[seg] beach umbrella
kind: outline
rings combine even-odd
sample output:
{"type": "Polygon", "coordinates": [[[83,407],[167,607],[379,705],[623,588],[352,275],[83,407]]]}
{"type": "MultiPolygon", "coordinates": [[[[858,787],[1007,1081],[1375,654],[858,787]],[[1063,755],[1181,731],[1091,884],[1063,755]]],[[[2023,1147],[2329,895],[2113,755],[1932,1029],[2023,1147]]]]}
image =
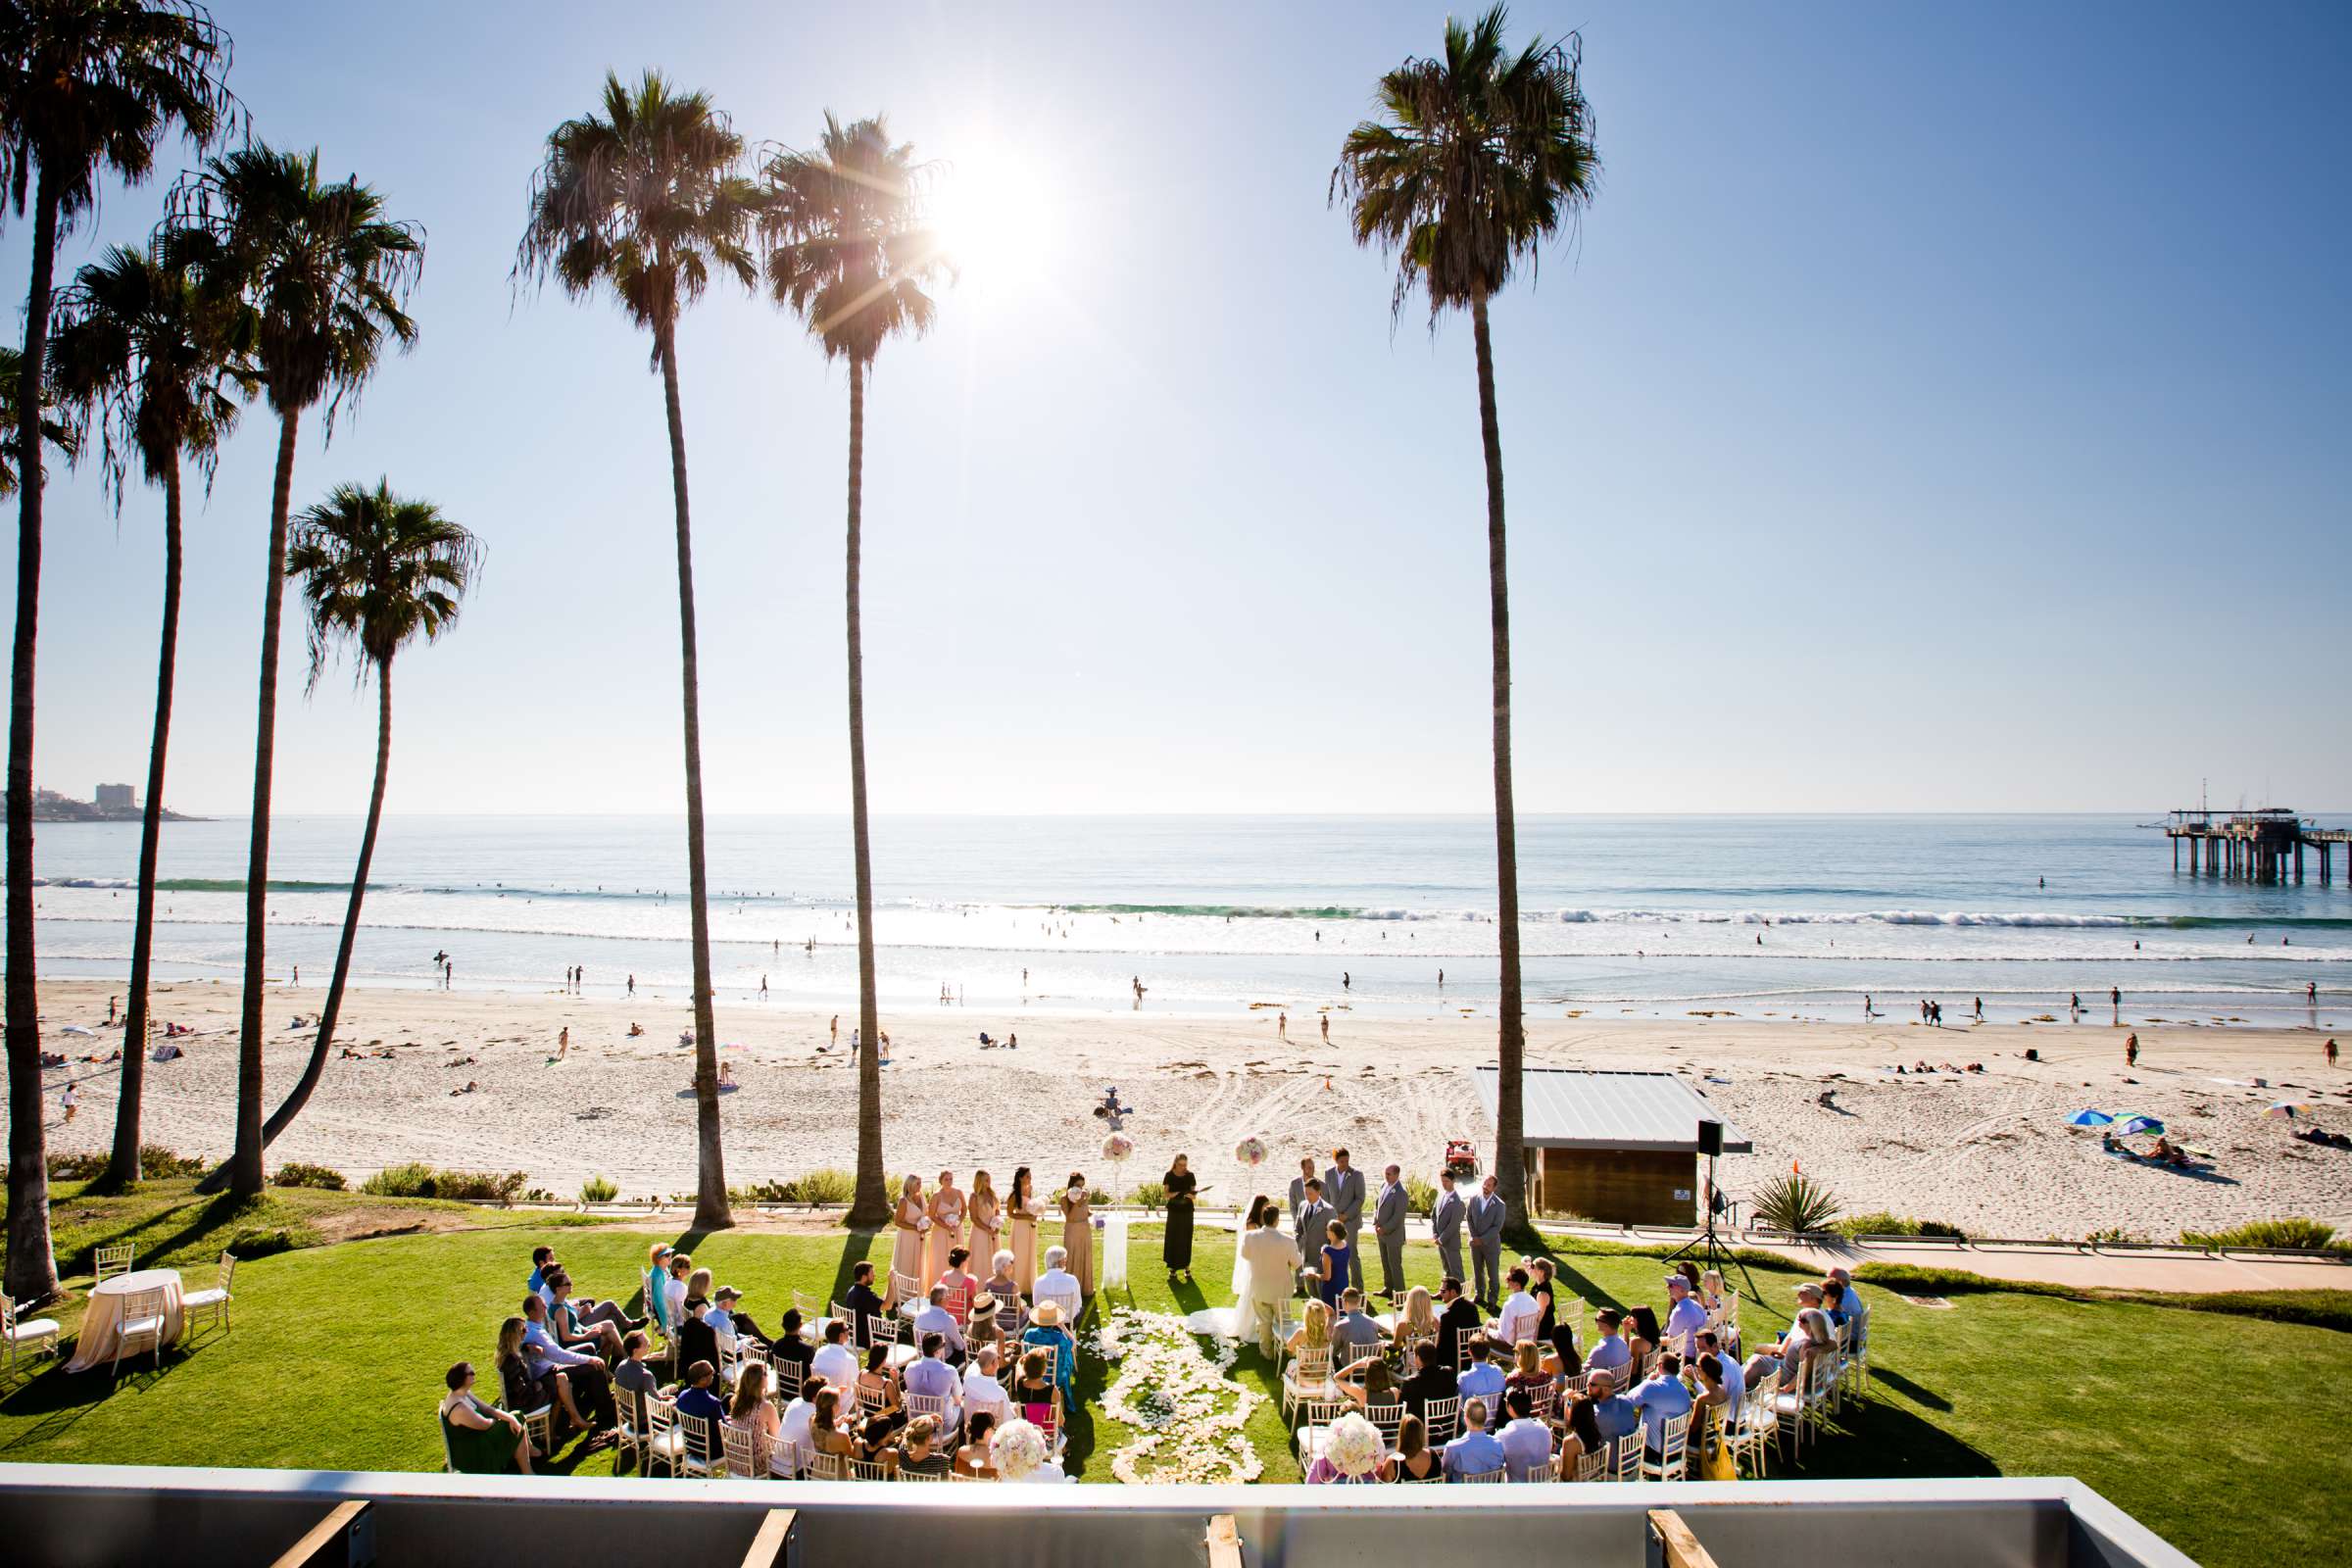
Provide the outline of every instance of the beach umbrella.
{"type": "Polygon", "coordinates": [[[2085,1108],[2074,1113],[2068,1120],[2068,1125],[2081,1127],[2103,1126],[2111,1124],[2115,1118],[2104,1112],[2090,1108],[2085,1108]]]}
{"type": "Polygon", "coordinates": [[[2313,1106],[2306,1102],[2282,1102],[2274,1103],[2263,1112],[2266,1117],[2291,1119],[2311,1114],[2313,1106]]]}
{"type": "Polygon", "coordinates": [[[2162,1120],[2142,1114],[2132,1116],[2121,1125],[2119,1132],[2126,1136],[2136,1134],[2164,1134],[2166,1130],[2162,1120]]]}

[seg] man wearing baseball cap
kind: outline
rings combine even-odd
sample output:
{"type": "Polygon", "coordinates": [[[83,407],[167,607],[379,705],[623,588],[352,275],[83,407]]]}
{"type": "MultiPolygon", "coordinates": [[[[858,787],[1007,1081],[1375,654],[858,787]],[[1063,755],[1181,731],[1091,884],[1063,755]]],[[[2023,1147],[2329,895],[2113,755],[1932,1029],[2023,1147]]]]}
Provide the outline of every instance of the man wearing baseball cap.
{"type": "Polygon", "coordinates": [[[1688,1279],[1679,1272],[1666,1275],[1665,1282],[1671,1305],[1663,1331],[1666,1345],[1688,1364],[1695,1360],[1697,1335],[1707,1327],[1707,1312],[1691,1293],[1688,1279]]]}

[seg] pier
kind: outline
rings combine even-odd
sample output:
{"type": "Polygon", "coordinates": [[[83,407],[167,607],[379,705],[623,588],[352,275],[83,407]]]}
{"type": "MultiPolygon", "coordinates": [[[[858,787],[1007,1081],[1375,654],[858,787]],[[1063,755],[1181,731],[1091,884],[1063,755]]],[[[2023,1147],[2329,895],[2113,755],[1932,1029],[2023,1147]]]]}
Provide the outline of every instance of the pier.
{"type": "Polygon", "coordinates": [[[2173,847],[2175,871],[2180,870],[2184,844],[2190,872],[2266,883],[2305,879],[2307,849],[2316,853],[2322,885],[2333,881],[2332,860],[2336,846],[2344,846],[2348,874],[2352,874],[2352,829],[2317,827],[2288,808],[2272,808],[2224,812],[2201,808],[2172,810],[2165,832],[2173,847]]]}

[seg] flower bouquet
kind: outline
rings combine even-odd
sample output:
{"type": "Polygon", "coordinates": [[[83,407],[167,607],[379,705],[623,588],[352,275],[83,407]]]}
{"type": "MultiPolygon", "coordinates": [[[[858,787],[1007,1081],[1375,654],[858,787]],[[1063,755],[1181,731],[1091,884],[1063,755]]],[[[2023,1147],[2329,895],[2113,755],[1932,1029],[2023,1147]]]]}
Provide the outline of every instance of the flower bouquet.
{"type": "Polygon", "coordinates": [[[1132,1155],[1135,1147],[1132,1139],[1122,1133],[1111,1133],[1102,1146],[1102,1155],[1115,1162],[1123,1161],[1132,1155]]]}
{"type": "Polygon", "coordinates": [[[1367,1418],[1359,1412],[1349,1411],[1337,1418],[1329,1427],[1324,1455],[1342,1476],[1353,1480],[1370,1476],[1383,1457],[1383,1444],[1379,1432],[1367,1418]]]}
{"type": "Polygon", "coordinates": [[[933,1229],[934,1223],[928,1214],[918,1217],[915,1228],[919,1234],[926,1234],[933,1229]]]}
{"type": "Polygon", "coordinates": [[[1263,1162],[1266,1156],[1266,1148],[1261,1140],[1254,1136],[1246,1138],[1235,1148],[1235,1158],[1242,1164],[1249,1167],[1256,1167],[1263,1162]]]}
{"type": "Polygon", "coordinates": [[[997,1429],[992,1438],[990,1451],[992,1465],[1004,1481],[1021,1481],[1038,1470],[1049,1458],[1049,1449],[1043,1434],[1036,1426],[1024,1420],[1015,1419],[997,1429]]]}

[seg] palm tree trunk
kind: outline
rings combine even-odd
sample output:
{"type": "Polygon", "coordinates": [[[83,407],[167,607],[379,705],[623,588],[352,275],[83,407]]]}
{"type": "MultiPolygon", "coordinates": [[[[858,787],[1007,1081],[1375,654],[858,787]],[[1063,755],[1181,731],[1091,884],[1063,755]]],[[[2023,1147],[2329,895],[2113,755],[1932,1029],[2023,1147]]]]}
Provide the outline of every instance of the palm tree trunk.
{"type": "Polygon", "coordinates": [[[861,485],[865,368],[855,355],[850,360],[850,401],[846,607],[855,883],[858,939],[859,1019],[858,1150],[855,1199],[847,1220],[853,1226],[879,1226],[889,1217],[891,1206],[884,1180],[879,1096],[878,1030],[863,717],[860,612],[861,485]]]}
{"type": "Polygon", "coordinates": [[[659,328],[658,348],[662,364],[672,466],[682,661],[684,737],[696,1060],[695,1084],[698,1133],[698,1187],[694,1228],[703,1232],[732,1226],[723,1167],[717,1086],[717,1067],[708,911],[699,709],[699,682],[687,468],[673,324],[659,328]]]}
{"type": "Polygon", "coordinates": [[[150,1015],[149,996],[161,829],[174,679],[182,559],[182,505],[178,458],[175,450],[165,477],[165,578],[156,701],[138,869],[138,887],[113,1150],[104,1185],[113,1191],[128,1191],[139,1182],[143,1082],[150,1015]]]}
{"type": "MultiPolygon", "coordinates": [[[[235,1138],[232,1156],[224,1168],[228,1190],[239,1196],[256,1196],[263,1188],[264,1004],[268,881],[275,710],[290,493],[301,411],[291,408],[280,413],[281,427],[273,489],[262,637],[251,830],[246,891],[246,937],[242,986],[235,1138]]],[[[198,1190],[217,1190],[222,1172],[216,1171],[198,1190]]]]}
{"type": "Polygon", "coordinates": [[[20,531],[6,803],[6,965],[3,1007],[9,1078],[9,1173],[5,1283],[7,1293],[21,1304],[42,1303],[57,1293],[57,1278],[50,1235],[35,963],[33,856],[35,661],[44,477],[41,463],[41,410],[60,202],[45,165],[38,173],[32,262],[19,397],[20,531]]]}
{"type": "Polygon", "coordinates": [[[1504,490],[1487,299],[1481,294],[1472,306],[1488,508],[1492,649],[1493,747],[1498,891],[1497,919],[1500,981],[1495,1172],[1498,1192],[1515,1223],[1528,1220],[1523,1121],[1524,1029],[1511,744],[1509,619],[1506,562],[1504,490]]]}
{"type": "Polygon", "coordinates": [[[323,1072],[346,991],[386,792],[391,732],[392,703],[390,681],[391,664],[388,658],[377,664],[379,687],[378,740],[373,784],[354,880],[349,896],[335,962],[311,1055],[293,1088],[262,1128],[264,1146],[273,1141],[304,1107],[323,1072]]]}

